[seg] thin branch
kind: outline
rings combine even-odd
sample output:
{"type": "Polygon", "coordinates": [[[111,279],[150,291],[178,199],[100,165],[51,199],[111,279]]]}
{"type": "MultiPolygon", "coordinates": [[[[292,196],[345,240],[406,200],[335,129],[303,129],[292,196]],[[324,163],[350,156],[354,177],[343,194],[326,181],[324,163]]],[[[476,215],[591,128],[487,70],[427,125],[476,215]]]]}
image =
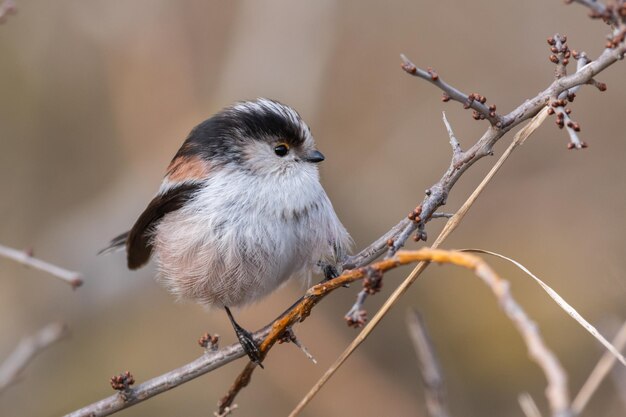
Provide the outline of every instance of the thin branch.
{"type": "Polygon", "coordinates": [[[619,24],[619,19],[616,15],[613,10],[607,7],[603,2],[596,0],[565,0],[566,3],[570,3],[575,2],[584,6],[590,9],[590,14],[589,14],[591,18],[598,18],[602,19],[609,24],[614,25],[619,24]]]}
{"type": "Polygon", "coordinates": [[[46,272],[55,277],[59,278],[70,285],[74,290],[83,284],[82,275],[77,272],[68,270],[33,257],[33,256],[25,251],[16,250],[2,245],[0,245],[0,256],[7,258],[24,265],[30,267],[46,272]]]}
{"type": "Polygon", "coordinates": [[[444,380],[438,360],[424,321],[417,311],[413,310],[409,310],[406,317],[407,325],[411,339],[420,363],[421,374],[425,389],[426,405],[431,417],[448,417],[449,415],[446,404],[446,394],[444,384],[444,380]]]}
{"type": "Polygon", "coordinates": [[[463,153],[461,146],[459,142],[455,136],[451,126],[447,119],[445,112],[442,112],[443,116],[442,117],[448,133],[451,147],[453,152],[453,164],[461,157],[463,153]]]}
{"type": "Polygon", "coordinates": [[[362,327],[366,323],[367,319],[367,314],[363,307],[368,295],[368,291],[364,289],[358,292],[357,298],[355,302],[351,308],[344,317],[348,325],[348,326],[358,328],[362,327]]]}
{"type": "MultiPolygon", "coordinates": [[[[551,85],[534,97],[527,100],[505,116],[501,117],[502,124],[500,128],[491,126],[475,144],[464,152],[460,163],[452,163],[441,179],[427,190],[426,196],[420,205],[422,209],[421,221],[426,221],[440,207],[446,203],[448,194],[457,181],[469,167],[485,156],[492,154],[493,147],[508,131],[538,114],[540,110],[546,106],[552,97],[557,97],[562,93],[572,88],[589,83],[598,74],[622,58],[626,50],[626,45],[623,41],[614,48],[606,49],[597,59],[582,67],[576,72],[553,81],[551,85]]],[[[348,269],[361,265],[367,264],[388,250],[387,242],[392,241],[393,245],[390,254],[402,248],[406,241],[419,226],[417,222],[404,218],[390,230],[356,255],[347,258],[343,266],[348,269]]]]}
{"type": "MultiPolygon", "coordinates": [[[[616,357],[607,351],[601,358],[576,396],[572,403],[572,410],[576,416],[582,412],[590,399],[596,391],[600,384],[616,363],[616,357]]],[[[626,346],[626,321],[621,327],[612,342],[612,345],[621,352],[626,346]]]]}
{"type": "Polygon", "coordinates": [[[39,353],[68,334],[67,329],[62,323],[51,323],[32,335],[21,340],[16,348],[0,366],[0,394],[17,381],[25,368],[35,357],[39,353]]]}
{"type": "MultiPolygon", "coordinates": [[[[473,256],[465,257],[466,253],[460,252],[423,248],[417,251],[400,251],[393,259],[397,262],[402,263],[409,260],[425,262],[447,263],[466,268],[472,271],[491,289],[501,308],[513,323],[522,337],[527,346],[530,357],[540,366],[546,377],[548,383],[546,394],[553,416],[558,417],[571,416],[569,397],[567,386],[567,377],[559,361],[543,342],[537,326],[526,314],[519,304],[513,299],[508,282],[502,279],[480,258],[473,256]]],[[[343,361],[345,353],[353,350],[347,350],[308,393],[290,414],[289,417],[296,417],[310,401],[343,361]]],[[[365,336],[360,335],[354,340],[359,340],[365,336]]]]}
{"type": "MultiPolygon", "coordinates": [[[[92,417],[107,416],[153,397],[194,379],[245,355],[241,344],[237,343],[222,348],[216,351],[205,351],[204,355],[189,363],[138,385],[130,389],[130,394],[125,400],[124,395],[117,393],[85,407],[70,413],[65,417],[92,417]]],[[[269,333],[269,327],[254,333],[255,341],[259,341],[269,333]]]]}
{"type": "Polygon", "coordinates": [[[476,119],[486,119],[494,126],[500,126],[502,122],[500,118],[495,112],[495,107],[491,108],[485,105],[486,98],[476,93],[468,95],[462,92],[456,88],[443,81],[437,73],[430,68],[426,70],[419,68],[408,59],[405,55],[401,54],[402,65],[402,69],[409,74],[423,79],[433,84],[444,92],[443,101],[453,100],[463,104],[466,109],[470,108],[474,110],[476,119]]]}

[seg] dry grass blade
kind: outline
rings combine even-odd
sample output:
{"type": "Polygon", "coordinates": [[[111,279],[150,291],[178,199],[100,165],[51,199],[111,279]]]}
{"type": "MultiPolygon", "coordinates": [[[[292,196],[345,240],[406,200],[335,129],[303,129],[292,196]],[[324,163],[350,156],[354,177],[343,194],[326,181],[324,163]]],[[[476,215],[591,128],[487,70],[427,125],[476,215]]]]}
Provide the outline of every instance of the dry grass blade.
{"type": "Polygon", "coordinates": [[[467,252],[487,254],[503,259],[515,265],[529,276],[534,279],[559,306],[602,344],[614,356],[626,367],[626,360],[619,350],[601,335],[598,330],[585,319],[568,303],[554,290],[532,273],[524,266],[520,263],[503,255],[490,251],[479,249],[462,249],[461,251],[467,252]]]}
{"type": "Polygon", "coordinates": [[[533,398],[529,394],[525,392],[518,396],[518,401],[522,410],[526,417],[542,417],[540,412],[533,398]]]}
{"type": "Polygon", "coordinates": [[[0,394],[18,380],[22,372],[38,353],[39,353],[68,334],[67,329],[62,323],[51,323],[32,335],[21,340],[19,344],[6,360],[0,366],[0,394]]]}
{"type": "MultiPolygon", "coordinates": [[[[612,368],[616,361],[616,359],[609,351],[604,354],[583,385],[578,394],[575,398],[572,404],[572,411],[576,414],[580,414],[603,380],[612,368]]],[[[621,351],[626,347],[626,321],[621,327],[611,343],[621,351]]]]}

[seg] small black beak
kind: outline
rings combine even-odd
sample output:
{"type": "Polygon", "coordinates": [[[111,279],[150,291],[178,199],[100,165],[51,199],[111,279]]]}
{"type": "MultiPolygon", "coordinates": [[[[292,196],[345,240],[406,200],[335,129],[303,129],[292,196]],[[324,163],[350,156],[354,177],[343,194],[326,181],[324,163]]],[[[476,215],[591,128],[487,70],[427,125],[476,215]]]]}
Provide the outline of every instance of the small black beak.
{"type": "Polygon", "coordinates": [[[324,161],[325,157],[322,153],[316,150],[313,151],[306,155],[305,160],[305,161],[313,163],[318,163],[324,161]]]}

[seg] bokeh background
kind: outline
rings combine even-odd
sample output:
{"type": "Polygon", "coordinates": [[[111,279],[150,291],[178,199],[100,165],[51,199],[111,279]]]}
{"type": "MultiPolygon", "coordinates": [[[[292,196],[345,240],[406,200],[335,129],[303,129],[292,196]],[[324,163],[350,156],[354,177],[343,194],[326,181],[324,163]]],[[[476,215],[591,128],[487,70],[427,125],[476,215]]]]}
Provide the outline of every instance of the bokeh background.
{"type": "MultiPolygon", "coordinates": [[[[557,1],[476,0],[471,2],[431,1],[223,1],[17,0],[19,12],[0,27],[0,243],[18,248],[33,248],[38,257],[84,273],[86,284],[76,291],[48,276],[0,258],[0,358],[5,358],[22,337],[57,319],[68,324],[72,336],[44,352],[28,367],[21,381],[0,397],[0,416],[57,416],[112,394],[107,378],[128,368],[140,382],[186,363],[202,353],[195,340],[206,331],[222,334],[222,344],[235,342],[225,315],[190,304],[177,303],[153,281],[154,268],[127,272],[122,255],[95,256],[111,237],[129,228],[158,187],[166,166],[192,126],[233,101],[261,96],[278,99],[299,109],[328,159],[321,165],[322,181],[358,248],[364,247],[408,213],[449,165],[450,150],[440,113],[444,110],[465,147],[474,142],[487,126],[454,103],[441,103],[439,90],[400,71],[399,53],[405,53],[420,66],[433,66],[442,77],[468,93],[478,91],[505,113],[549,84],[554,73],[545,39],[557,32],[568,34],[570,47],[597,56],[602,50],[607,27],[586,17],[586,10],[557,1]]],[[[549,120],[506,164],[447,243],[448,248],[481,247],[515,257],[544,279],[609,337],[626,317],[625,137],[622,119],[626,102],[626,67],[619,63],[600,75],[609,91],[584,88],[572,106],[588,150],[566,151],[567,136],[549,120]]],[[[528,391],[545,411],[544,376],[528,358],[523,343],[486,288],[470,274],[452,267],[432,267],[421,277],[379,327],[305,411],[306,416],[341,416],[426,415],[418,366],[405,327],[406,309],[416,307],[427,321],[444,370],[453,416],[522,416],[516,396],[528,391]]],[[[314,366],[292,345],[277,346],[238,400],[240,416],[285,416],[357,333],[342,321],[358,290],[358,285],[328,297],[296,332],[320,362],[314,366]]],[[[576,393],[603,351],[597,343],[553,303],[531,280],[501,261],[487,259],[511,283],[515,296],[539,325],[546,341],[566,367],[572,393],[576,393]]],[[[122,413],[126,416],[207,416],[245,363],[241,360],[122,413]]],[[[263,326],[301,294],[304,287],[294,282],[257,305],[238,312],[240,322],[251,329],[263,326]]],[[[617,374],[606,381],[587,409],[586,416],[624,416],[626,391],[617,374]]],[[[495,160],[486,158],[471,169],[454,188],[447,209],[457,209],[495,160]]],[[[383,292],[367,301],[371,316],[409,268],[387,275],[383,292]]],[[[431,240],[442,226],[435,221],[428,226],[431,240]]],[[[495,150],[499,155],[507,144],[499,143],[495,150]]]]}

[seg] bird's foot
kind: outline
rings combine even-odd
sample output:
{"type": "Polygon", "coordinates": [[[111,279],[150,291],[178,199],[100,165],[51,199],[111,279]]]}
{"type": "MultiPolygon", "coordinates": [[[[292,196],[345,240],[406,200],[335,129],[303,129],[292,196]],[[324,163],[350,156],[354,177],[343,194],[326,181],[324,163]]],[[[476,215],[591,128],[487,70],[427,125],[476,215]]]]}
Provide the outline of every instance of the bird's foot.
{"type": "Polygon", "coordinates": [[[251,333],[240,327],[234,329],[238,339],[245,352],[250,360],[262,368],[264,368],[262,364],[262,356],[257,344],[252,337],[251,333]]]}
{"type": "Polygon", "coordinates": [[[263,368],[262,361],[263,358],[258,346],[254,340],[252,334],[243,328],[237,323],[228,307],[224,307],[225,310],[230,320],[237,337],[246,354],[252,362],[263,368]]]}

